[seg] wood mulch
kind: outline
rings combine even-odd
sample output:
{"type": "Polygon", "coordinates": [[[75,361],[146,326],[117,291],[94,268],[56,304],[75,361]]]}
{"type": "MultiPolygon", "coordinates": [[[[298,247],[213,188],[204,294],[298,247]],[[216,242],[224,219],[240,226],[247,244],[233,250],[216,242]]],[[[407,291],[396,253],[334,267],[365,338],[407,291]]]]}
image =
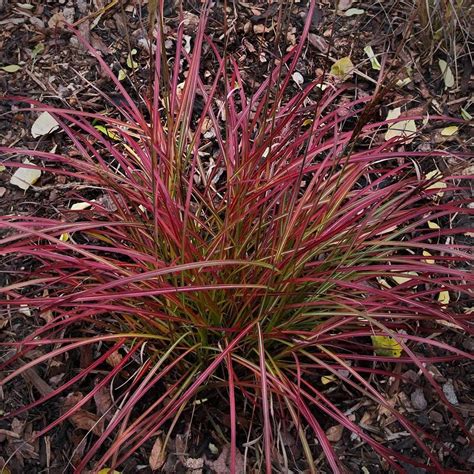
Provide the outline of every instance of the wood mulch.
{"type": "MultiPolygon", "coordinates": [[[[68,0],[26,0],[19,2],[0,0],[0,95],[24,96],[59,105],[98,111],[105,107],[95,88],[115,93],[94,60],[60,24],[63,20],[75,24],[83,36],[98,50],[117,74],[121,68],[131,73],[126,61],[132,48],[138,52],[132,58],[141,65],[133,73],[136,91],[147,82],[149,61],[147,39],[148,1],[68,0]],[[1,68],[16,65],[15,73],[1,68]]],[[[327,73],[333,61],[349,55],[357,71],[351,79],[363,94],[374,92],[379,72],[373,68],[364,48],[370,45],[376,54],[385,53],[389,80],[408,79],[405,85],[392,88],[383,99],[378,118],[383,119],[391,108],[402,107],[403,113],[440,114],[461,118],[463,111],[473,114],[470,84],[472,69],[468,40],[461,24],[454,48],[458,53],[455,63],[451,54],[453,44],[427,44],[419,24],[406,2],[391,0],[380,2],[341,0],[339,13],[334,10],[334,2],[319,1],[312,22],[309,43],[298,65],[294,87],[327,73]],[[448,88],[439,67],[439,59],[448,61],[455,75],[456,85],[448,88]]],[[[226,46],[236,59],[249,90],[258,86],[281,55],[295,44],[304,23],[307,9],[306,1],[283,2],[269,1],[228,1],[227,28],[223,25],[222,4],[214,5],[207,31],[219,47],[226,46]]],[[[80,423],[65,422],[38,441],[34,433],[58,416],[72,397],[80,397],[83,387],[77,387],[71,393],[16,418],[0,420],[0,472],[9,473],[53,473],[72,472],[72,465],[80,458],[90,441],[80,423]]],[[[401,364],[394,369],[405,375],[406,382],[391,380],[379,388],[411,418],[442,443],[440,455],[447,469],[469,472],[469,465],[474,470],[474,455],[446,409],[437,402],[430,386],[418,373],[401,364]]],[[[191,421],[184,416],[169,444],[163,472],[195,472],[228,473],[228,447],[213,425],[213,419],[227,420],[228,414],[203,410],[191,421]]],[[[10,173],[0,172],[0,212],[4,215],[13,214],[51,216],[60,212],[77,183],[45,175],[26,192],[10,184],[10,173]]],[[[348,399],[342,388],[335,384],[326,388],[343,410],[394,449],[409,455],[416,455],[415,441],[381,407],[363,399],[348,399]]],[[[75,361],[63,359],[44,370],[33,370],[0,390],[0,414],[22,406],[53,389],[69,376],[75,361]]],[[[53,133],[36,139],[30,136],[34,115],[15,111],[11,104],[1,101],[0,106],[0,145],[45,149],[64,146],[62,135],[53,133]]],[[[438,364],[430,369],[468,425],[474,412],[473,365],[438,364]]],[[[330,420],[323,420],[322,424],[350,472],[391,472],[386,465],[350,433],[330,420]]],[[[0,313],[0,342],[17,340],[45,322],[40,317],[27,311],[0,313]]],[[[424,127],[419,149],[430,149],[435,146],[454,151],[467,151],[470,138],[466,129],[452,136],[442,136],[440,126],[429,124],[424,127]]],[[[149,465],[152,443],[143,447],[123,466],[122,473],[153,472],[149,465]]],[[[422,168],[473,174],[472,164],[454,159],[420,163],[422,168]]],[[[184,1],[185,41],[192,41],[199,15],[200,1],[184,1]]],[[[440,337],[446,342],[473,351],[473,339],[455,331],[440,337]]],[[[179,20],[174,2],[168,1],[166,5],[167,26],[171,44],[179,20]]],[[[4,258],[0,270],[0,284],[5,285],[22,270],[4,258]]],[[[101,394],[84,409],[97,417],[107,402],[107,394],[101,394]]],[[[291,433],[284,433],[288,451],[297,462],[302,453],[291,433]]],[[[210,55],[204,54],[203,71],[216,68],[210,55]]],[[[321,456],[316,465],[321,472],[330,472],[321,456]]],[[[407,466],[407,472],[424,472],[407,466]]],[[[298,463],[303,472],[305,463],[298,463]]]]}

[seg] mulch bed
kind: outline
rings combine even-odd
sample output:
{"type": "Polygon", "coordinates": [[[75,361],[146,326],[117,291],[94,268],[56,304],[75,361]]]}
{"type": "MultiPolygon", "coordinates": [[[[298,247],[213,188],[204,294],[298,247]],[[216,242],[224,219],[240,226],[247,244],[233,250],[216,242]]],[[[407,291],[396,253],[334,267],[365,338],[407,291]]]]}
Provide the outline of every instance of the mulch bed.
{"type": "MultiPolygon", "coordinates": [[[[78,44],[77,39],[59,26],[62,19],[75,24],[81,33],[101,54],[117,73],[121,68],[132,74],[126,63],[132,48],[138,52],[132,58],[141,65],[133,73],[135,96],[148,79],[149,49],[147,43],[147,2],[92,0],[33,0],[22,3],[0,0],[0,65],[19,65],[14,73],[0,69],[0,94],[26,96],[62,106],[80,107],[89,111],[101,111],[105,106],[95,88],[106,90],[119,100],[92,57],[78,44]]],[[[386,52],[388,79],[404,78],[411,72],[411,81],[402,87],[394,87],[385,96],[378,112],[383,119],[390,108],[403,106],[406,113],[438,113],[459,117],[462,109],[469,111],[469,85],[471,67],[464,54],[457,64],[457,87],[447,89],[437,61],[447,57],[442,48],[426,50],[411,12],[399,1],[365,2],[341,0],[339,13],[335,12],[333,2],[320,1],[313,17],[309,43],[296,69],[305,83],[328,72],[333,60],[349,55],[358,71],[352,78],[361,93],[373,93],[379,72],[372,68],[364,48],[370,44],[376,53],[386,52]],[[351,8],[360,11],[348,16],[351,8]],[[409,63],[410,71],[402,71],[409,63]]],[[[208,33],[219,47],[224,47],[235,56],[249,90],[258,86],[281,55],[294,45],[303,26],[307,7],[304,1],[289,3],[283,8],[276,2],[259,1],[239,2],[228,2],[227,25],[224,29],[222,5],[215,5],[209,22],[208,33]]],[[[58,416],[72,393],[17,418],[0,420],[0,467],[11,473],[72,472],[72,466],[81,456],[90,441],[83,441],[86,432],[70,422],[64,423],[39,440],[34,438],[34,433],[58,416]]],[[[394,379],[379,388],[444,446],[439,456],[444,457],[446,468],[469,472],[468,461],[474,470],[474,455],[447,411],[437,403],[430,386],[420,375],[402,364],[390,368],[405,376],[402,383],[394,379]]],[[[225,420],[228,416],[209,407],[192,420],[185,417],[177,427],[168,447],[168,457],[162,472],[227,472],[228,446],[215,428],[214,419],[225,420]]],[[[51,216],[60,212],[77,183],[46,176],[25,192],[11,185],[8,171],[0,174],[0,213],[51,216]]],[[[335,383],[327,388],[343,410],[394,449],[409,455],[417,455],[415,443],[387,412],[367,400],[351,398],[335,383]]],[[[21,407],[66,379],[77,362],[65,359],[41,371],[31,371],[0,391],[0,413],[21,407]]],[[[35,117],[21,112],[9,113],[12,105],[2,102],[0,106],[0,144],[48,150],[65,147],[63,136],[52,134],[33,140],[30,131],[35,117]]],[[[473,365],[440,364],[430,369],[468,424],[474,412],[473,365]]],[[[389,468],[352,434],[322,420],[322,424],[335,444],[335,449],[351,472],[389,472],[389,468]]],[[[39,316],[25,312],[12,311],[0,315],[0,342],[11,341],[29,333],[44,322],[39,316]]],[[[419,148],[436,146],[455,151],[468,150],[468,131],[452,136],[441,136],[439,127],[425,125],[419,148]]],[[[123,467],[122,472],[152,472],[148,463],[152,443],[142,447],[123,467]]],[[[200,1],[184,1],[185,41],[192,41],[199,15],[200,1]]],[[[423,169],[457,170],[468,175],[470,164],[454,160],[420,163],[423,169]]],[[[474,341],[461,333],[451,332],[438,336],[445,342],[472,352],[474,341]]],[[[179,20],[174,2],[166,2],[167,27],[172,48],[173,35],[179,20]]],[[[6,284],[23,270],[4,259],[0,273],[0,283],[6,284]]],[[[288,451],[297,462],[301,454],[292,433],[284,433],[288,451]]],[[[215,69],[211,54],[204,54],[203,71],[215,69]]],[[[99,400],[84,407],[94,414],[99,413],[99,400]]],[[[330,472],[321,456],[316,465],[321,472],[330,472]]],[[[424,472],[413,468],[407,467],[407,472],[424,472]]]]}

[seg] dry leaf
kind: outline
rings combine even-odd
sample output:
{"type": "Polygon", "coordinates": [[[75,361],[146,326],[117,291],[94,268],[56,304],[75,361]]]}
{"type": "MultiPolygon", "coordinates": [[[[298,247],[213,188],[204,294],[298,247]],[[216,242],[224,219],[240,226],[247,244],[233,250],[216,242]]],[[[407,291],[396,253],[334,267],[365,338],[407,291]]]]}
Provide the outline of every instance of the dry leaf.
{"type": "Polygon", "coordinates": [[[149,465],[152,470],[156,470],[162,467],[166,460],[166,456],[163,447],[163,443],[161,437],[162,436],[158,436],[154,444],[153,445],[149,459],[149,465]]]}
{"type": "Polygon", "coordinates": [[[1,66],[0,69],[1,69],[6,72],[10,73],[14,73],[21,69],[21,66],[13,64],[11,65],[1,66]]]}
{"type": "Polygon", "coordinates": [[[372,69],[377,70],[381,70],[381,66],[371,46],[367,45],[364,49],[364,51],[367,55],[371,63],[372,69]]]}
{"type": "Polygon", "coordinates": [[[413,279],[405,275],[419,276],[418,275],[416,272],[412,271],[407,271],[409,272],[404,272],[403,276],[395,274],[396,275],[392,275],[393,280],[398,284],[400,284],[400,285],[407,282],[413,279]]]}
{"type": "Polygon", "coordinates": [[[304,83],[304,79],[300,72],[296,72],[292,74],[292,78],[295,83],[299,86],[300,86],[304,83]]]}
{"type": "Polygon", "coordinates": [[[336,379],[335,375],[326,375],[328,376],[323,376],[321,377],[321,381],[323,385],[326,385],[330,383],[335,381],[336,379]]]}
{"type": "Polygon", "coordinates": [[[344,428],[342,425],[337,425],[330,427],[326,432],[327,439],[332,442],[339,442],[342,437],[343,432],[344,428]]]}
{"type": "Polygon", "coordinates": [[[373,348],[375,353],[380,356],[383,356],[399,358],[401,355],[403,350],[399,343],[393,338],[388,336],[371,336],[373,348]]]}
{"type": "Polygon", "coordinates": [[[321,36],[317,35],[313,33],[309,33],[308,38],[309,43],[315,48],[321,52],[325,53],[329,50],[329,45],[325,38],[321,36]]]}
{"type": "Polygon", "coordinates": [[[343,79],[347,76],[352,74],[352,70],[354,69],[354,66],[350,58],[351,57],[343,57],[336,61],[331,67],[330,74],[339,78],[343,79]]]}
{"type": "Polygon", "coordinates": [[[430,185],[425,189],[429,190],[434,189],[439,189],[440,191],[437,195],[440,196],[444,195],[443,194],[443,190],[442,192],[441,190],[446,188],[447,186],[445,182],[441,181],[441,177],[439,172],[438,170],[434,170],[426,174],[426,180],[430,180],[436,177],[440,177],[440,180],[436,181],[430,185]]]}
{"type": "Polygon", "coordinates": [[[123,81],[127,76],[127,75],[124,69],[120,69],[118,75],[118,79],[119,81],[123,81]]]}
{"type": "Polygon", "coordinates": [[[75,425],[79,429],[85,430],[87,431],[91,431],[98,436],[102,435],[103,429],[103,420],[101,420],[99,416],[85,410],[80,409],[75,412],[68,418],[71,423],[75,425]]]}
{"type": "MultiPolygon", "coordinates": [[[[428,258],[423,260],[425,261],[424,262],[428,264],[434,264],[436,260],[428,258]]],[[[424,250],[423,252],[423,256],[427,257],[431,257],[433,255],[429,252],[424,250]]]]}
{"type": "MultiPolygon", "coordinates": [[[[410,142],[413,138],[417,131],[415,121],[413,120],[403,120],[395,122],[389,124],[385,136],[386,141],[396,137],[403,137],[407,139],[407,142],[410,142]]],[[[389,110],[387,115],[386,120],[390,120],[397,119],[401,114],[401,108],[396,108],[392,110],[389,110]]]]}
{"type": "MultiPolygon", "coordinates": [[[[37,169],[29,168],[18,168],[15,172],[10,179],[10,184],[14,185],[26,191],[30,186],[37,182],[41,175],[41,170],[37,169]]],[[[24,164],[31,165],[33,164],[28,159],[24,160],[24,164]]]]}
{"type": "Polygon", "coordinates": [[[134,50],[133,48],[129,54],[128,54],[126,62],[128,68],[132,69],[136,69],[140,66],[139,65],[135,60],[134,62],[133,56],[137,54],[137,51],[134,47],[134,50]]]}
{"type": "Polygon", "coordinates": [[[358,15],[360,15],[365,13],[365,10],[357,8],[350,8],[345,12],[344,16],[348,17],[358,15]]]}
{"type": "Polygon", "coordinates": [[[91,204],[86,202],[79,202],[74,204],[73,204],[70,209],[74,211],[84,210],[90,208],[91,206],[91,204]]]}
{"type": "Polygon", "coordinates": [[[109,415],[109,419],[111,414],[109,412],[111,406],[113,402],[109,391],[106,387],[101,387],[94,395],[94,399],[97,409],[98,414],[103,415],[109,415]]]}
{"type": "Polygon", "coordinates": [[[451,136],[457,134],[459,127],[457,126],[448,126],[441,130],[441,135],[444,136],[451,136]]]}
{"type": "Polygon", "coordinates": [[[445,88],[452,88],[455,84],[455,82],[453,74],[450,67],[449,66],[446,61],[440,59],[438,62],[443,78],[445,84],[445,88]]]}
{"type": "Polygon", "coordinates": [[[31,131],[33,138],[36,138],[41,136],[46,135],[56,130],[59,126],[58,122],[54,118],[52,115],[47,112],[42,112],[38,117],[33,124],[31,131]]]}
{"type": "Polygon", "coordinates": [[[450,296],[449,291],[445,290],[443,290],[439,293],[438,298],[438,302],[443,305],[448,305],[450,301],[450,296]]]}
{"type": "Polygon", "coordinates": [[[122,360],[122,356],[119,352],[115,351],[108,357],[107,356],[106,362],[113,367],[115,367],[120,364],[120,363],[122,360]]]}

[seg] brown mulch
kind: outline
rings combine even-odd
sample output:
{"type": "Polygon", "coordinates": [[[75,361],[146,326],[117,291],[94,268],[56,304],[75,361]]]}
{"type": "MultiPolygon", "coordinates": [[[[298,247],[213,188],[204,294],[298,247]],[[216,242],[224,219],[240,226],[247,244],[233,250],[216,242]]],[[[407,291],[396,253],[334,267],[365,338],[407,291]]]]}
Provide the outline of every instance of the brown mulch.
{"type": "MultiPolygon", "coordinates": [[[[132,77],[136,91],[147,81],[149,60],[147,38],[148,1],[67,0],[34,0],[19,2],[0,1],[0,66],[19,65],[17,72],[0,71],[0,95],[25,96],[61,106],[79,107],[89,111],[99,111],[106,107],[95,88],[105,90],[120,101],[94,60],[59,23],[63,19],[76,25],[83,36],[99,51],[116,73],[127,68],[127,58],[131,49],[138,50],[133,59],[141,65],[132,77]]],[[[306,82],[325,74],[336,59],[349,55],[358,71],[352,79],[363,93],[374,92],[379,72],[373,69],[364,49],[369,44],[377,54],[386,52],[387,79],[396,81],[411,75],[411,81],[402,87],[393,87],[384,98],[378,119],[383,119],[390,108],[403,106],[405,113],[441,114],[460,118],[462,109],[473,114],[470,99],[471,62],[468,54],[461,55],[455,66],[457,85],[447,89],[438,65],[438,59],[449,59],[446,48],[427,48],[419,32],[420,28],[405,4],[396,0],[373,2],[341,1],[343,8],[337,15],[332,2],[320,1],[313,17],[309,43],[296,69],[306,82]],[[345,15],[349,8],[363,10],[361,14],[345,15]]],[[[306,1],[288,2],[283,9],[279,2],[263,1],[228,1],[226,38],[221,5],[215,5],[209,24],[209,33],[218,46],[227,48],[237,60],[248,89],[257,88],[281,55],[294,45],[305,22],[306,1]]],[[[0,471],[15,473],[72,472],[72,466],[82,455],[90,440],[83,441],[86,431],[83,419],[64,423],[39,440],[34,434],[58,416],[71,397],[79,397],[89,387],[76,387],[75,391],[17,418],[0,420],[0,471]]],[[[394,369],[405,375],[405,383],[388,380],[388,386],[380,386],[405,413],[443,443],[445,450],[439,453],[448,468],[468,471],[466,460],[474,466],[474,455],[446,410],[436,402],[430,386],[416,372],[401,364],[394,369]]],[[[191,421],[183,418],[169,444],[163,472],[226,472],[228,451],[225,440],[215,429],[214,419],[226,420],[227,413],[203,411],[191,421]]],[[[0,174],[0,210],[1,214],[55,215],[65,206],[76,183],[45,175],[25,193],[10,184],[10,175],[5,171],[0,174]]],[[[409,455],[417,454],[414,441],[381,408],[363,399],[349,398],[337,385],[327,388],[354,420],[362,423],[391,447],[409,455]]],[[[33,370],[0,391],[0,414],[21,407],[58,386],[69,377],[74,361],[64,359],[42,371],[33,370]]],[[[2,101],[0,105],[0,145],[47,149],[64,147],[63,136],[54,134],[33,140],[30,132],[35,116],[21,112],[11,114],[12,106],[2,101]]],[[[467,422],[474,413],[473,384],[473,365],[443,364],[430,369],[467,422]]],[[[335,449],[351,472],[389,472],[388,467],[348,431],[323,420],[323,426],[335,444],[335,449]]],[[[0,316],[0,342],[16,340],[45,322],[39,315],[12,311],[0,316]]],[[[442,136],[438,127],[426,125],[421,146],[441,146],[453,151],[467,150],[467,131],[451,137],[442,136]]],[[[121,472],[153,472],[149,464],[153,440],[129,460],[121,472]]],[[[191,41],[199,14],[199,0],[183,2],[187,34],[191,41]]],[[[179,19],[173,2],[166,2],[167,27],[171,40],[179,19]]],[[[107,402],[107,393],[85,406],[86,415],[96,419],[107,402]]],[[[0,284],[7,284],[20,270],[3,261],[0,271],[0,284]]],[[[473,341],[462,334],[453,334],[447,342],[472,352],[473,341]]],[[[297,462],[301,454],[292,433],[285,433],[287,448],[297,462]]],[[[468,164],[448,160],[435,163],[441,170],[466,168],[468,164]]],[[[212,55],[204,55],[203,69],[213,71],[212,55]]],[[[321,472],[329,472],[322,457],[316,461],[321,472]]],[[[434,163],[423,163],[423,167],[433,170],[434,163]]],[[[466,51],[466,45],[459,45],[458,51],[466,51]]],[[[408,467],[406,472],[423,472],[408,467]]]]}

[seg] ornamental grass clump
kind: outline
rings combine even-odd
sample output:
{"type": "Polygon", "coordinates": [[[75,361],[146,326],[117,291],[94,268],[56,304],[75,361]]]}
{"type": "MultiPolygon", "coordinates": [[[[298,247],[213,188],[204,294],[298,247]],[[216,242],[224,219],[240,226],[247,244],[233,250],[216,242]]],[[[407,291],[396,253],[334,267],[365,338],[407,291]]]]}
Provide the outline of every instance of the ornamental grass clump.
{"type": "Polygon", "coordinates": [[[295,89],[291,81],[309,29],[309,19],[298,44],[249,96],[234,58],[221,52],[205,34],[207,10],[204,6],[191,53],[182,48],[183,24],[177,29],[175,57],[167,58],[162,31],[158,28],[151,92],[136,102],[98,53],[81,39],[121,95],[119,103],[100,90],[109,112],[95,113],[54,107],[23,98],[14,98],[36,113],[49,112],[64,135],[64,145],[56,152],[1,147],[7,169],[29,166],[81,183],[68,202],[77,206],[54,217],[11,215],[1,217],[1,254],[11,265],[29,263],[0,290],[2,306],[11,310],[24,308],[45,316],[43,324],[22,340],[7,344],[11,357],[2,364],[4,386],[34,367],[41,374],[49,362],[69,356],[74,367],[50,392],[6,416],[16,416],[55,397],[77,392],[83,394],[36,434],[40,437],[93,403],[95,395],[105,388],[114,400],[100,428],[89,430],[87,450],[74,470],[120,468],[130,456],[163,435],[163,453],[182,422],[207,405],[228,412],[228,425],[216,415],[215,421],[229,445],[229,472],[236,472],[237,458],[264,472],[293,469],[295,463],[281,439],[282,430],[293,433],[304,454],[308,471],[316,472],[316,459],[323,453],[333,472],[344,471],[344,461],[327,434],[327,426],[340,425],[397,471],[408,463],[442,473],[436,442],[426,429],[416,425],[380,387],[391,377],[402,381],[399,364],[422,373],[465,437],[470,433],[427,367],[431,363],[466,359],[470,355],[431,336],[453,329],[468,331],[468,315],[454,313],[446,301],[469,293],[473,278],[461,266],[471,259],[465,247],[456,244],[456,235],[467,229],[431,226],[468,211],[461,198],[445,202],[439,192],[457,194],[458,177],[424,179],[416,163],[428,154],[398,149],[405,138],[382,139],[388,123],[368,121],[375,98],[356,95],[352,85],[330,85],[320,94],[321,79],[295,89]],[[414,454],[397,452],[380,436],[359,423],[334,392],[382,407],[396,426],[415,441],[414,454]],[[217,69],[210,80],[204,78],[200,62],[204,45],[213,55],[217,69]],[[35,165],[20,163],[19,156],[27,156],[35,165]],[[78,357],[86,350],[94,357],[78,357]]]}

